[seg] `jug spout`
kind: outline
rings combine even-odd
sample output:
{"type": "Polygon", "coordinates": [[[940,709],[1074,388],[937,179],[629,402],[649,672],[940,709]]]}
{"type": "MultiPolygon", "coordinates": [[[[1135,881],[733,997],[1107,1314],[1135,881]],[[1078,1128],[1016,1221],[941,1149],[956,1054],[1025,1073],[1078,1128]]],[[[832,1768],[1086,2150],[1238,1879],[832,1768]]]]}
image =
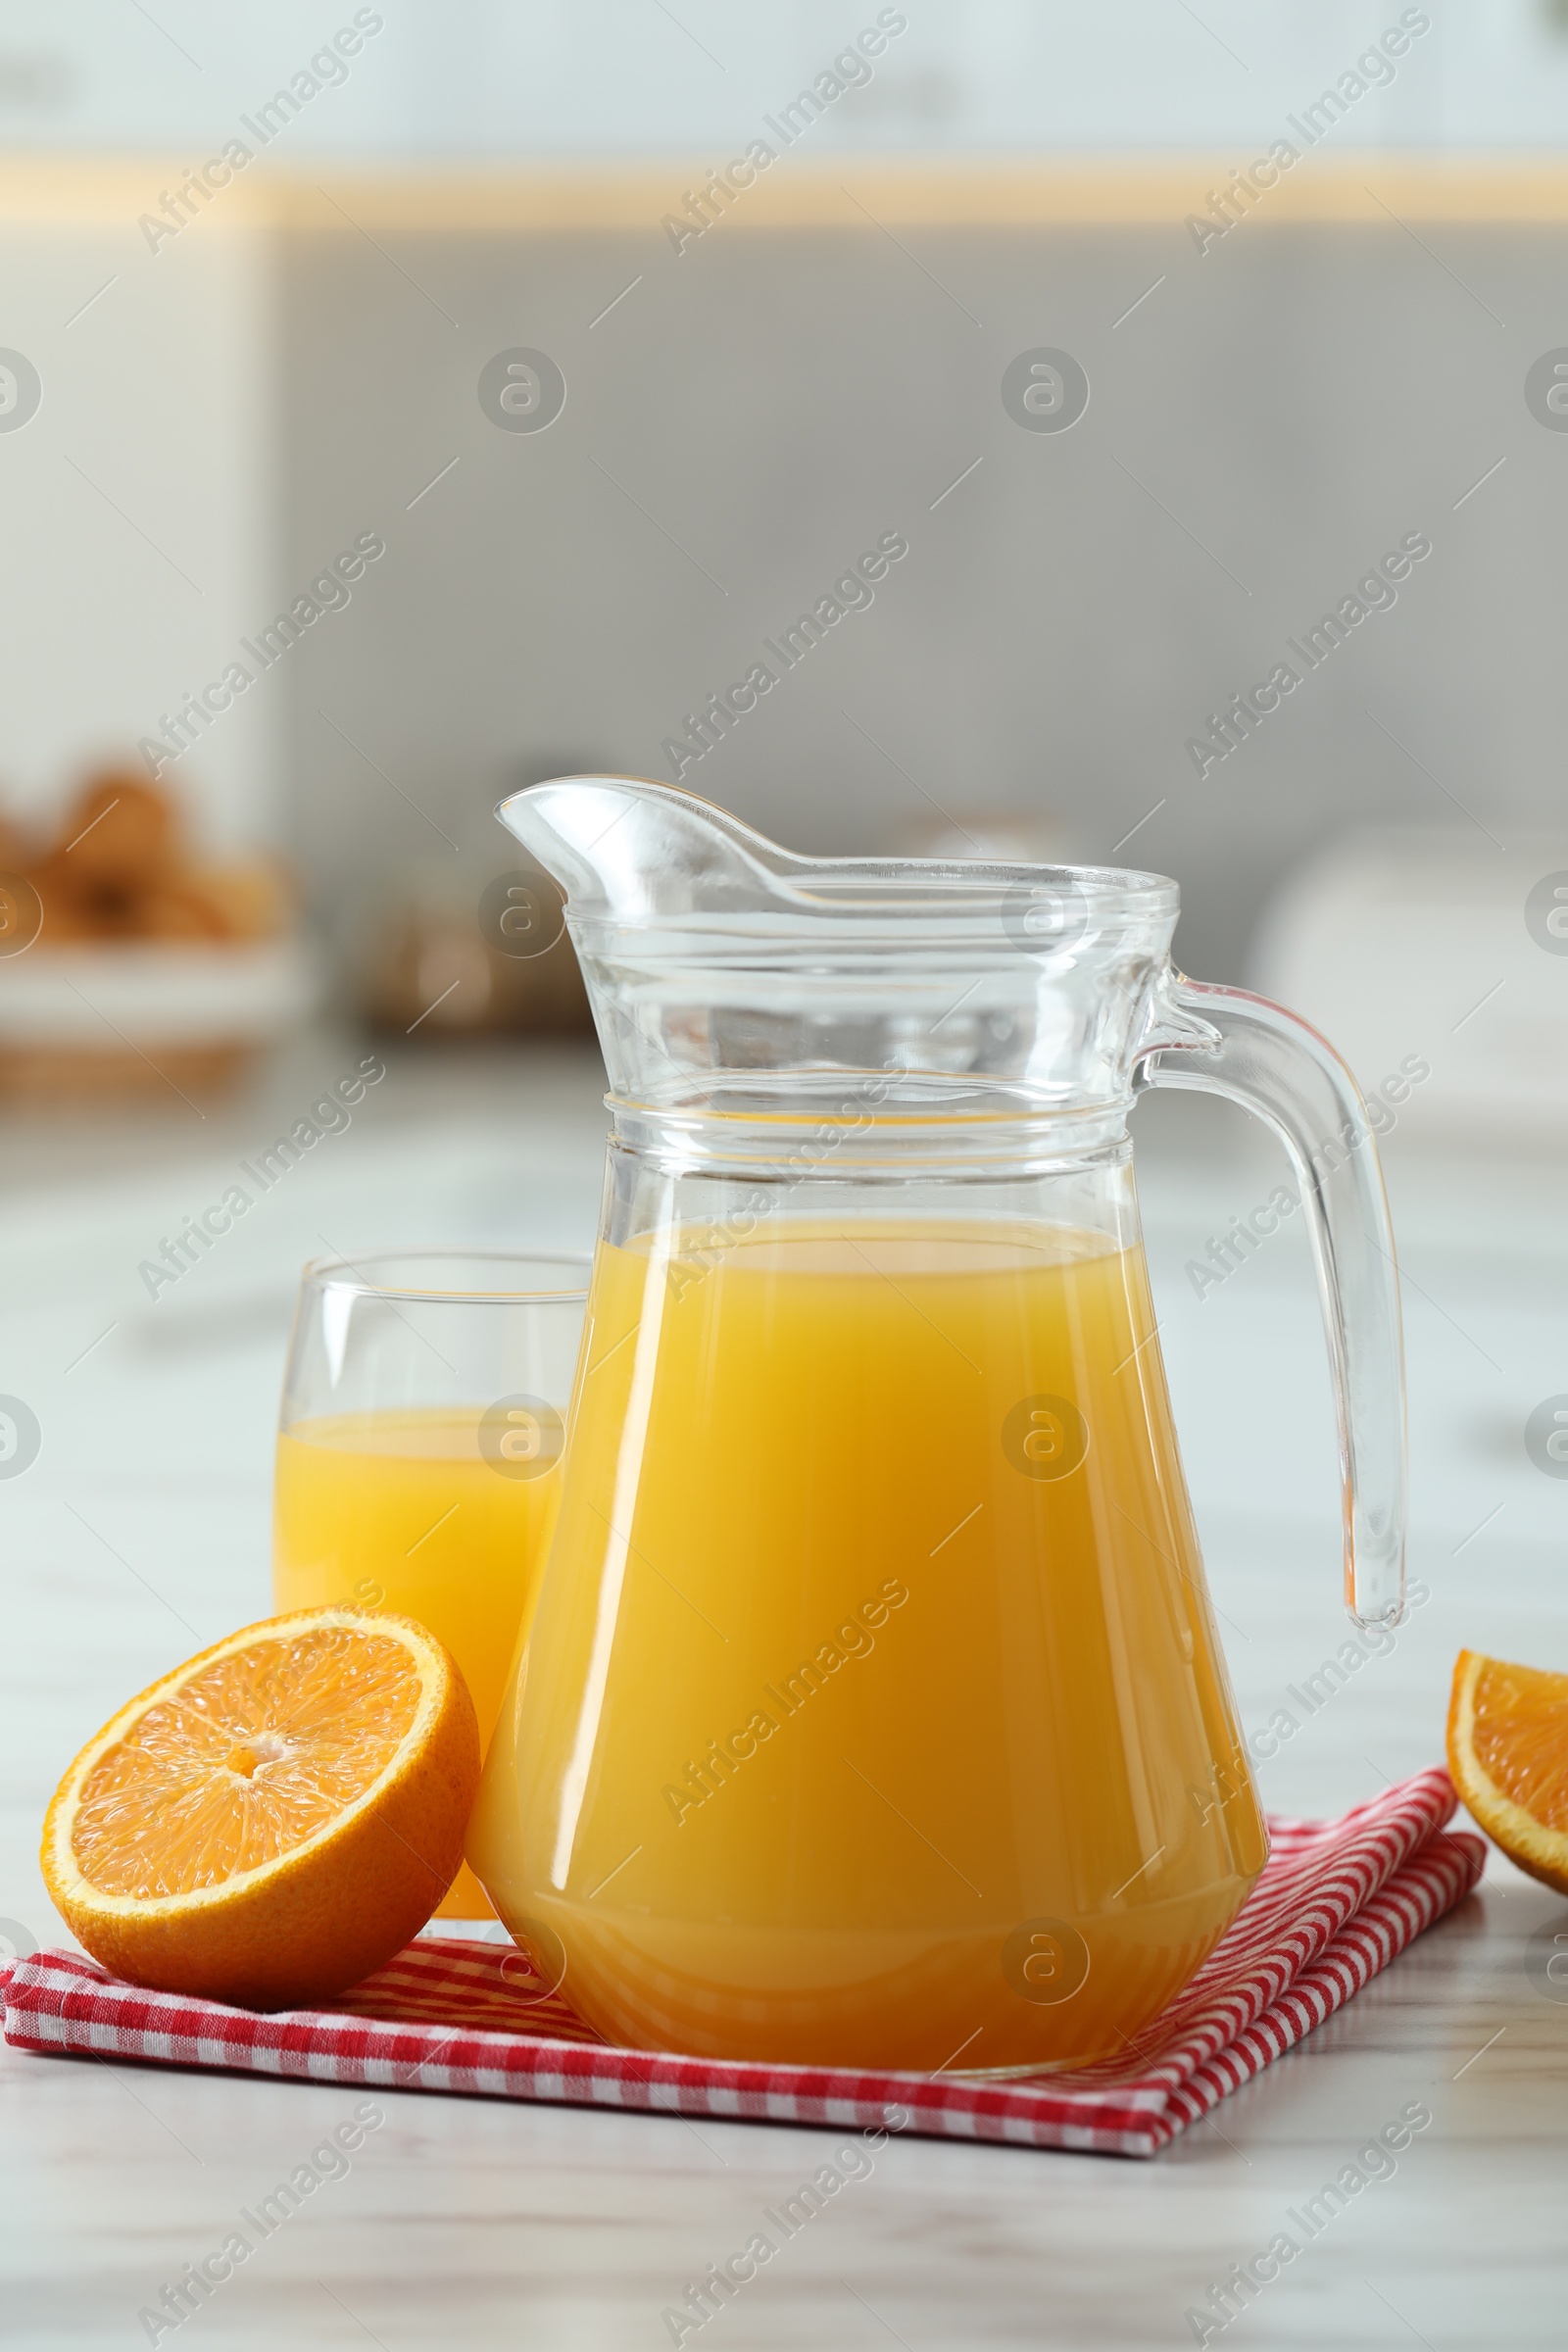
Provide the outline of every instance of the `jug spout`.
{"type": "Polygon", "coordinates": [[[620,924],[642,924],[683,914],[753,909],[768,894],[781,852],[725,811],[684,792],[631,777],[580,777],[551,781],[515,793],[500,804],[496,814],[565,891],[574,925],[605,919],[620,924]]]}

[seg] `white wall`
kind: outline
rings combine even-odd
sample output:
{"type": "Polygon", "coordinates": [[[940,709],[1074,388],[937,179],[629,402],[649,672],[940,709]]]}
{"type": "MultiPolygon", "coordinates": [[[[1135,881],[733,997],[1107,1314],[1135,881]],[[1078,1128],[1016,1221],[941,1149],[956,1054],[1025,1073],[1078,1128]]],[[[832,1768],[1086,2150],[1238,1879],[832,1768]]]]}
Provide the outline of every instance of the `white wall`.
{"type": "MultiPolygon", "coordinates": [[[[0,793],[30,808],[59,797],[90,761],[122,757],[185,696],[220,676],[238,644],[275,612],[281,506],[275,422],[276,316],[273,237],[262,229],[207,217],[152,253],[128,212],[115,219],[5,220],[0,345],[25,354],[41,377],[42,401],[28,423],[0,435],[0,635],[10,686],[0,726],[0,793]]],[[[217,840],[267,837],[275,827],[280,697],[275,678],[261,677],[166,777],[172,777],[217,840]]]]}

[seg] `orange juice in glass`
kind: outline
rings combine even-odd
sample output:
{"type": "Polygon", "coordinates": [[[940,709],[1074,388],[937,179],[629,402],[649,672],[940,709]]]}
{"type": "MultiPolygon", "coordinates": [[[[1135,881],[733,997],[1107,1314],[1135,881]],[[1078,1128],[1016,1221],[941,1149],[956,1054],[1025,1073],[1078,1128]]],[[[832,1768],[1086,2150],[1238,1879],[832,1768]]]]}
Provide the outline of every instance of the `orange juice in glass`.
{"type": "MultiPolygon", "coordinates": [[[[356,1261],[322,1261],[306,1268],[289,1357],[277,1451],[274,1508],[274,1603],[279,1611],[334,1602],[411,1615],[449,1648],[469,1686],[485,1744],[494,1727],[514,1649],[534,1598],[560,1505],[563,1435],[581,1329],[588,1260],[548,1254],[452,1250],[373,1254],[356,1261]]],[[[466,1865],[435,1916],[475,1919],[494,1916],[482,1887],[466,1865]]]]}

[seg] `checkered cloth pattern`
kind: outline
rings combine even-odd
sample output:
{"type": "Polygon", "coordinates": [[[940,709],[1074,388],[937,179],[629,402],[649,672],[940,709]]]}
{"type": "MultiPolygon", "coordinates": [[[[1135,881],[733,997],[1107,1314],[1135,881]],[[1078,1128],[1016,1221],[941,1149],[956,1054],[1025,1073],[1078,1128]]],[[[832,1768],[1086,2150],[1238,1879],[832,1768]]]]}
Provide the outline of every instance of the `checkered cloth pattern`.
{"type": "Polygon", "coordinates": [[[516,1947],[425,1935],[328,2009],[258,2014],[209,2000],[130,1986],[73,1950],[46,1950],[13,1964],[1,1986],[6,2042],[38,2053],[107,2056],[399,2089],[463,2093],[772,2123],[906,2130],[931,2135],[1149,2157],[1330,2016],[1476,1886],[1486,1854],[1480,1838],[1446,1831],[1456,1800],[1446,1772],[1433,1767],[1332,1822],[1272,1818],[1270,1859],[1248,1903],[1197,1977],[1123,2055],[1083,2070],[1013,2081],[725,2061],[610,2047],[535,1976],[516,1947]]]}

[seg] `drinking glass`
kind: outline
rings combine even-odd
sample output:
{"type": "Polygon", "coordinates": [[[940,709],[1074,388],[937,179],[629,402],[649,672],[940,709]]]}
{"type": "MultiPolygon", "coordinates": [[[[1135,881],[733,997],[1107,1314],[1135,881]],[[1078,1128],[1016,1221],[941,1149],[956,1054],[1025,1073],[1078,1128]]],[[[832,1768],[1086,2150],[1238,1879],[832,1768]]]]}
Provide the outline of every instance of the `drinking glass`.
{"type": "MultiPolygon", "coordinates": [[[[474,1701],[482,1742],[488,1747],[519,1634],[531,1612],[560,1503],[564,1437],[583,1320],[590,1258],[580,1255],[483,1250],[423,1250],[311,1262],[303,1273],[283,1389],[274,1495],[274,1604],[278,1611],[333,1604],[407,1614],[423,1624],[455,1657],[474,1701]]],[[[489,1919],[495,1912],[466,1864],[437,1911],[437,1918],[489,1919]]]]}

